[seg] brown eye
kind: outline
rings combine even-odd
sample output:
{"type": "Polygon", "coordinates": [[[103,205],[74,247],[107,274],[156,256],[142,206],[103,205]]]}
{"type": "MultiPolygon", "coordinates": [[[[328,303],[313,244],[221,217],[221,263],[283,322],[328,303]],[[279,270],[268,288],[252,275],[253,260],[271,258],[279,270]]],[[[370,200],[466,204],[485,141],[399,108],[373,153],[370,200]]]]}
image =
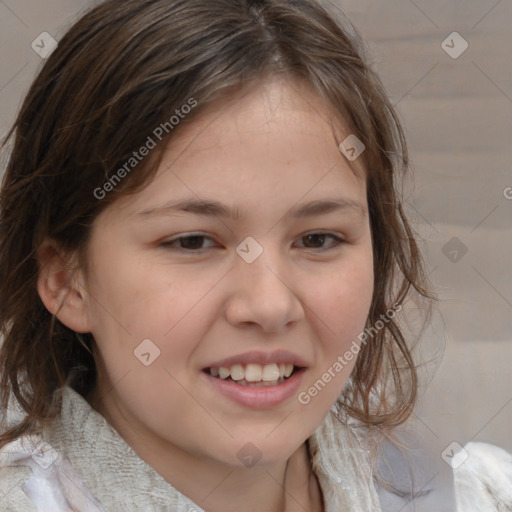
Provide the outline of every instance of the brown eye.
{"type": "Polygon", "coordinates": [[[307,241],[306,246],[310,247],[312,247],[307,244],[312,244],[316,247],[316,244],[321,244],[322,248],[325,241],[326,235],[324,234],[313,234],[311,235],[306,235],[306,236],[302,238],[307,241]]]}
{"type": "Polygon", "coordinates": [[[204,237],[200,236],[192,236],[190,237],[184,237],[179,239],[181,248],[188,249],[198,249],[202,248],[204,237]]]}
{"type": "Polygon", "coordinates": [[[326,250],[338,246],[345,241],[335,235],[327,233],[312,233],[303,236],[302,239],[306,241],[305,245],[307,249],[308,248],[326,250]],[[334,240],[334,243],[329,246],[325,247],[324,245],[326,238],[330,238],[334,240]]]}
{"type": "Polygon", "coordinates": [[[184,236],[176,238],[162,243],[161,245],[168,248],[180,250],[191,251],[198,251],[203,249],[207,249],[210,247],[203,247],[203,242],[207,239],[211,240],[211,238],[203,235],[192,235],[188,236],[184,236]]]}

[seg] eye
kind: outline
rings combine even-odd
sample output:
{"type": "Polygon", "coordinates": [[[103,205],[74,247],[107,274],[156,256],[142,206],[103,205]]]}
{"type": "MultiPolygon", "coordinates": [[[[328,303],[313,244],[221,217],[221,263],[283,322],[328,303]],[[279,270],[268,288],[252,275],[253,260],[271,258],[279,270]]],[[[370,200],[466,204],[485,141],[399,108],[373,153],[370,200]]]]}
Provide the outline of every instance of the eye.
{"type": "Polygon", "coordinates": [[[202,247],[202,242],[206,239],[212,240],[211,238],[206,236],[197,234],[192,234],[194,235],[183,236],[176,238],[172,240],[166,241],[161,244],[162,246],[173,249],[174,248],[179,250],[182,249],[188,251],[196,252],[199,250],[206,248],[202,247]],[[175,245],[179,242],[178,246],[175,245]]]}
{"type": "Polygon", "coordinates": [[[324,250],[328,250],[338,246],[346,241],[333,234],[329,233],[314,232],[316,233],[310,233],[302,236],[300,239],[307,240],[307,244],[313,244],[308,246],[305,248],[324,250]],[[327,237],[328,238],[334,239],[334,243],[330,244],[330,246],[325,247],[323,245],[327,237]],[[313,247],[318,244],[321,244],[321,246],[313,247]]]}
{"type": "MultiPolygon", "coordinates": [[[[212,238],[204,235],[196,234],[191,234],[193,235],[181,236],[169,241],[162,242],[161,245],[167,248],[187,251],[188,252],[198,252],[210,248],[215,247],[215,245],[211,245],[208,247],[203,247],[203,243],[206,239],[212,241],[212,238]]],[[[304,247],[308,249],[316,249],[321,251],[331,249],[345,242],[343,239],[331,233],[314,232],[304,235],[300,238],[307,241],[304,247]],[[329,238],[335,241],[328,246],[324,246],[325,240],[329,238]]]]}

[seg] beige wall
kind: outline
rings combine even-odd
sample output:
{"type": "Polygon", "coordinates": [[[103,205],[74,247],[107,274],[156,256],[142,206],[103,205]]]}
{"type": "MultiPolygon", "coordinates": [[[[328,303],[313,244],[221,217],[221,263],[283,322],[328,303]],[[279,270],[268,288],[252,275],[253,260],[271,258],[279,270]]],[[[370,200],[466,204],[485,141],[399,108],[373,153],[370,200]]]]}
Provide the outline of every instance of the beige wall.
{"type": "MultiPolygon", "coordinates": [[[[417,412],[441,447],[455,440],[462,444],[470,440],[493,442],[512,451],[510,427],[512,416],[512,201],[503,194],[512,184],[512,46],[512,3],[475,0],[446,2],[441,0],[380,2],[376,0],[351,0],[341,3],[368,43],[375,64],[405,124],[415,167],[415,187],[408,201],[408,210],[417,221],[417,231],[422,236],[432,280],[442,301],[440,308],[445,327],[438,318],[439,328],[425,339],[437,348],[442,335],[446,337],[445,355],[417,412]],[[440,45],[455,30],[468,42],[468,49],[457,58],[450,57],[440,45]],[[459,261],[449,261],[462,254],[457,246],[468,251],[459,261]]],[[[450,37],[447,43],[455,51],[464,47],[450,37]]],[[[507,194],[512,199],[512,187],[507,194]]]]}
{"type": "MultiPolygon", "coordinates": [[[[510,427],[512,416],[512,274],[510,267],[512,251],[512,199],[505,198],[504,191],[512,185],[512,30],[512,2],[492,0],[447,1],[441,0],[394,0],[388,3],[377,0],[349,0],[341,3],[368,43],[373,60],[404,122],[411,147],[415,171],[415,187],[408,199],[407,208],[416,223],[416,230],[425,240],[424,247],[432,279],[442,300],[441,307],[444,323],[439,319],[426,337],[426,352],[438,350],[440,341],[446,336],[445,357],[433,376],[433,380],[417,410],[420,420],[441,447],[455,440],[462,444],[472,439],[493,442],[512,450],[510,427]],[[440,45],[455,30],[469,43],[468,49],[457,59],[450,57],[440,45]],[[457,262],[450,261],[446,255],[457,246],[467,248],[467,253],[457,262]],[[454,237],[453,247],[444,245],[454,237]]],[[[0,6],[0,134],[4,134],[42,61],[31,48],[31,43],[41,32],[48,32],[58,40],[68,22],[91,2],[75,0],[2,0],[0,6]]],[[[447,41],[453,53],[461,48],[460,41],[447,41]]]]}

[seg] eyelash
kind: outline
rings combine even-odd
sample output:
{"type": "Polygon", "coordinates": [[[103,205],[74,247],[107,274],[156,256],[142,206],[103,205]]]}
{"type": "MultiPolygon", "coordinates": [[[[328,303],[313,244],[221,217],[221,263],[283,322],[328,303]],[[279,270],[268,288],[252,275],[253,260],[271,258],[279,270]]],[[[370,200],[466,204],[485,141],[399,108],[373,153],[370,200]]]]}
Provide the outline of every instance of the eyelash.
{"type": "MultiPolygon", "coordinates": [[[[214,246],[200,249],[188,249],[181,247],[175,247],[172,245],[181,240],[187,240],[193,238],[206,239],[210,239],[212,238],[205,235],[195,234],[190,234],[192,235],[178,237],[172,240],[167,241],[162,243],[161,245],[168,249],[189,252],[201,252],[214,246]]],[[[320,248],[308,248],[316,251],[321,252],[333,249],[346,242],[336,235],[330,233],[316,232],[312,232],[304,235],[299,238],[304,238],[314,236],[320,236],[329,237],[333,239],[335,243],[328,247],[320,248]]]]}

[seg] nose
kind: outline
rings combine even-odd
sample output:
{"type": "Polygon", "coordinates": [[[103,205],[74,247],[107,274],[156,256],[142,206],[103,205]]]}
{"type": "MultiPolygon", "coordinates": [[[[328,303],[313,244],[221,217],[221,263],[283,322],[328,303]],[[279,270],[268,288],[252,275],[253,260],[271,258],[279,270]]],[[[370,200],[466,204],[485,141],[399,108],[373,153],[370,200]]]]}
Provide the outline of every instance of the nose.
{"type": "Polygon", "coordinates": [[[248,263],[241,258],[237,256],[235,262],[235,267],[231,273],[231,294],[226,307],[226,318],[233,325],[239,327],[246,325],[258,325],[265,333],[280,333],[294,323],[304,318],[305,313],[302,302],[297,295],[297,283],[293,281],[289,271],[289,264],[283,261],[284,257],[271,253],[267,248],[253,263],[248,263]]]}

